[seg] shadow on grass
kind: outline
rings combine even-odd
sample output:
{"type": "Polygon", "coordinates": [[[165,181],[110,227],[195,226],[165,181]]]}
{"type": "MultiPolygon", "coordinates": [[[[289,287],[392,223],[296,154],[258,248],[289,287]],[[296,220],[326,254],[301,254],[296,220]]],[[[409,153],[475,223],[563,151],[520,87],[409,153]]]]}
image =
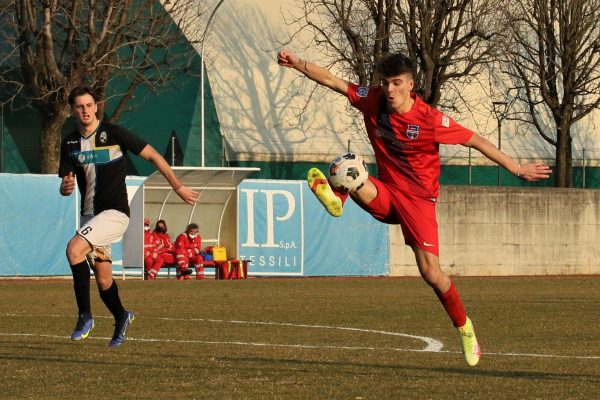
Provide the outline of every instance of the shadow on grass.
{"type": "MultiPolygon", "coordinates": [[[[363,369],[369,373],[379,370],[388,371],[393,370],[400,371],[404,370],[413,374],[418,371],[430,373],[498,378],[513,378],[539,381],[588,380],[600,382],[600,374],[557,373],[553,372],[486,369],[485,365],[476,367],[444,367],[413,365],[372,363],[341,361],[327,361],[285,358],[276,356],[268,357],[234,357],[222,356],[206,353],[201,355],[195,354],[166,354],[160,351],[150,355],[132,354],[128,348],[112,349],[102,346],[100,342],[74,343],[70,341],[56,342],[50,345],[32,342],[6,341],[0,341],[0,347],[8,347],[20,351],[34,351],[38,353],[34,355],[15,355],[4,352],[0,354],[0,361],[23,361],[49,363],[58,363],[78,365],[98,365],[126,367],[136,367],[148,369],[165,367],[169,364],[182,365],[188,367],[210,369],[223,367],[214,364],[224,363],[236,365],[242,363],[246,364],[245,369],[256,368],[281,370],[282,367],[297,368],[303,366],[332,371],[332,366],[337,373],[348,374],[356,374],[356,368],[363,369]],[[42,352],[64,352],[72,349],[73,353],[61,355],[39,354],[42,352]],[[84,345],[88,350],[85,354],[75,353],[84,349],[84,345]],[[133,361],[131,356],[148,358],[133,361]],[[344,368],[353,369],[345,372],[344,368]]],[[[138,347],[131,343],[131,349],[137,352],[138,347]]],[[[463,357],[457,353],[456,357],[463,357]]]]}
{"type": "Polygon", "coordinates": [[[334,367],[351,367],[371,369],[394,370],[420,371],[425,372],[486,377],[505,378],[513,378],[537,380],[562,380],[583,379],[600,380],[600,375],[565,373],[567,374],[530,371],[520,371],[512,370],[508,371],[483,369],[486,367],[466,367],[462,368],[450,367],[432,367],[409,365],[411,366],[397,364],[391,365],[372,363],[362,363],[348,362],[299,360],[252,357],[246,358],[218,357],[219,360],[231,362],[243,362],[267,366],[272,364],[278,366],[287,364],[291,366],[298,366],[302,365],[311,366],[322,366],[323,368],[334,367]]]}

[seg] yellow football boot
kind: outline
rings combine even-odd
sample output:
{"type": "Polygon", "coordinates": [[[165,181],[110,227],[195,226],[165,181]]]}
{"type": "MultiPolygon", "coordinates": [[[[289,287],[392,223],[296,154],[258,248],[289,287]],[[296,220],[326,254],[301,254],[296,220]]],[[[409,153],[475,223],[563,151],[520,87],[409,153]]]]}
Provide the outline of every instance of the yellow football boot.
{"type": "Polygon", "coordinates": [[[475,334],[472,322],[468,317],[465,324],[463,327],[457,328],[459,337],[461,341],[464,355],[466,361],[469,366],[476,366],[478,363],[482,354],[477,340],[475,334]]]}
{"type": "Polygon", "coordinates": [[[335,195],[325,175],[317,168],[311,168],[308,172],[307,177],[308,183],[311,190],[316,196],[330,214],[335,217],[340,217],[343,212],[343,204],[341,199],[335,195]]]}

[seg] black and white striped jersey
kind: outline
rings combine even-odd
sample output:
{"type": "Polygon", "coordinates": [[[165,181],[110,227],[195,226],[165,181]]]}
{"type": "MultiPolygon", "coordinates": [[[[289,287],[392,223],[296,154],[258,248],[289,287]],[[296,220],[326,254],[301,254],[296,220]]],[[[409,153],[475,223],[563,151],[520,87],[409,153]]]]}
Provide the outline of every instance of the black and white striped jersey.
{"type": "Polygon", "coordinates": [[[86,138],[81,135],[79,131],[74,131],[62,141],[60,158],[59,177],[65,176],[74,171],[82,200],[81,205],[81,215],[96,215],[105,210],[112,209],[120,211],[129,216],[129,206],[125,181],[127,170],[126,152],[129,151],[138,156],[147,144],[144,140],[119,126],[101,122],[95,132],[86,138]]]}

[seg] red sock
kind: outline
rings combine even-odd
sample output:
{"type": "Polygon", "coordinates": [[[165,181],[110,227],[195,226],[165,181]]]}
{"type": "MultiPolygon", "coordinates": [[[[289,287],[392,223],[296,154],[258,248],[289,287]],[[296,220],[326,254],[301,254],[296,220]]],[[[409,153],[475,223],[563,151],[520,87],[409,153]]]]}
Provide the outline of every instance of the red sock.
{"type": "Polygon", "coordinates": [[[343,205],[348,197],[349,195],[347,192],[345,193],[340,192],[335,189],[332,186],[333,193],[341,200],[342,204],[343,205]]]}
{"type": "Polygon", "coordinates": [[[455,327],[461,327],[465,325],[466,321],[466,315],[464,307],[459,294],[455,286],[453,281],[451,281],[451,285],[447,292],[441,294],[436,291],[436,294],[446,311],[450,317],[455,327]]]}

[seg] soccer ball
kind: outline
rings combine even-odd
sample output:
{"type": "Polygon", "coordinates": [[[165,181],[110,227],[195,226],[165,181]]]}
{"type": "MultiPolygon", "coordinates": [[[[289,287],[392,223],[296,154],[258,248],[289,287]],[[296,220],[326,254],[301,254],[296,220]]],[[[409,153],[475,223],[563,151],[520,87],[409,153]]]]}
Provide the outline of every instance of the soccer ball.
{"type": "Polygon", "coordinates": [[[345,193],[359,189],[364,184],[368,177],[368,172],[365,161],[358,155],[349,152],[334,159],[329,166],[329,181],[333,188],[340,192],[345,193]]]}

